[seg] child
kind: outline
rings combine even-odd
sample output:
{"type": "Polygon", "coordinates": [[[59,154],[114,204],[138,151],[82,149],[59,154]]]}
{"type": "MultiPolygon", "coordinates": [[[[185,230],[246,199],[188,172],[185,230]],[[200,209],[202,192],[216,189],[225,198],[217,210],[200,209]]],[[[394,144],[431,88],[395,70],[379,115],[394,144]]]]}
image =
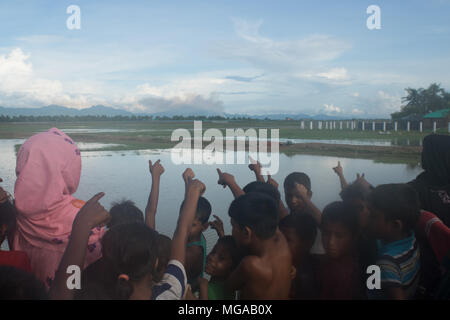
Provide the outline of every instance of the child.
{"type": "Polygon", "coordinates": [[[291,252],[285,238],[278,228],[278,206],[275,200],[269,196],[258,192],[250,192],[239,197],[232,202],[229,209],[232,227],[232,235],[238,245],[239,249],[246,254],[238,266],[227,279],[226,286],[228,291],[241,290],[241,299],[289,299],[291,281],[294,277],[291,252]]]}
{"type": "Polygon", "coordinates": [[[413,188],[405,184],[387,184],[376,187],[371,193],[368,200],[370,209],[369,226],[372,233],[378,241],[378,258],[376,263],[381,269],[381,290],[371,289],[368,293],[370,298],[393,299],[397,300],[413,298],[418,285],[420,273],[420,251],[415,236],[414,229],[419,218],[420,214],[418,197],[413,188]]]}
{"type": "Polygon", "coordinates": [[[342,202],[334,202],[324,207],[321,226],[322,236],[322,241],[325,251],[325,255],[321,263],[319,272],[320,298],[324,300],[340,300],[363,299],[363,292],[362,283],[360,279],[360,269],[357,255],[356,244],[358,233],[358,226],[356,213],[349,206],[342,202]]]}
{"type": "Polygon", "coordinates": [[[276,200],[279,205],[279,218],[280,220],[288,214],[288,212],[285,207],[281,199],[276,182],[268,176],[268,182],[260,181],[255,181],[251,182],[244,187],[243,190],[245,193],[252,192],[260,192],[268,195],[272,197],[276,200]]]}
{"type": "Polygon", "coordinates": [[[368,221],[370,213],[368,207],[367,198],[370,193],[371,189],[366,187],[358,180],[344,188],[340,194],[343,201],[352,208],[357,213],[359,233],[357,243],[360,264],[361,266],[361,278],[366,282],[368,275],[366,271],[368,266],[375,264],[377,256],[377,246],[376,239],[372,237],[368,231],[368,221]]]}
{"type": "MultiPolygon", "coordinates": [[[[0,186],[0,245],[3,243],[7,235],[11,234],[11,231],[14,230],[16,223],[16,210],[12,202],[9,198],[6,192],[0,186]]],[[[6,251],[0,250],[0,265],[6,265],[15,267],[23,270],[27,272],[31,273],[32,271],[29,259],[25,252],[19,251],[6,251]]]]}
{"type": "Polygon", "coordinates": [[[157,266],[158,262],[157,255],[158,236],[157,232],[142,223],[130,223],[118,225],[106,233],[102,241],[104,258],[107,265],[111,281],[110,286],[113,299],[130,300],[149,300],[152,296],[152,283],[157,275],[157,266]]]}
{"type": "Polygon", "coordinates": [[[110,229],[117,225],[126,223],[130,223],[137,222],[144,223],[144,216],[141,210],[137,207],[133,201],[129,200],[122,200],[121,202],[117,202],[113,203],[111,208],[109,212],[110,212],[111,219],[107,225],[108,229],[110,229]]]}
{"type": "MultiPolygon", "coordinates": [[[[72,140],[59,129],[53,128],[48,131],[34,135],[24,142],[18,152],[16,169],[17,179],[15,185],[15,203],[17,210],[17,226],[14,236],[12,249],[26,252],[30,260],[34,275],[48,286],[51,284],[65,249],[68,243],[73,221],[84,202],[75,198],[73,195],[77,190],[79,184],[81,172],[81,158],[80,151],[72,140]]],[[[104,232],[103,228],[93,229],[89,239],[89,248],[86,254],[86,266],[99,258],[101,254],[100,240],[104,232]]]]}
{"type": "Polygon", "coordinates": [[[284,186],[286,203],[291,213],[307,213],[313,216],[313,217],[319,225],[321,222],[321,213],[319,209],[311,202],[312,193],[311,188],[311,182],[309,177],[305,173],[299,172],[293,172],[286,177],[284,181],[284,186]]]}
{"type": "MultiPolygon", "coordinates": [[[[201,196],[198,200],[195,218],[191,227],[188,239],[186,254],[186,271],[188,279],[188,283],[190,283],[193,288],[196,288],[196,281],[198,277],[202,277],[205,270],[206,262],[206,240],[203,233],[209,226],[208,222],[211,212],[211,206],[208,200],[201,196]]],[[[192,179],[194,175],[191,169],[187,169],[183,175],[186,185],[189,178],[192,179]]]]}
{"type": "Polygon", "coordinates": [[[314,243],[317,233],[317,225],[314,219],[309,214],[292,214],[285,217],[280,221],[279,226],[287,241],[293,258],[293,264],[296,269],[296,277],[293,281],[292,284],[291,299],[317,299],[317,291],[315,265],[314,257],[309,253],[314,243]]]}
{"type": "MultiPolygon", "coordinates": [[[[200,300],[233,300],[234,298],[233,292],[228,290],[225,285],[226,280],[234,269],[235,269],[240,259],[240,258],[237,246],[232,236],[224,236],[219,238],[212,251],[208,254],[205,272],[211,276],[209,283],[205,278],[199,279],[199,288],[200,286],[199,297],[200,300]]],[[[196,299],[192,292],[187,295],[187,299],[196,299]]]]}

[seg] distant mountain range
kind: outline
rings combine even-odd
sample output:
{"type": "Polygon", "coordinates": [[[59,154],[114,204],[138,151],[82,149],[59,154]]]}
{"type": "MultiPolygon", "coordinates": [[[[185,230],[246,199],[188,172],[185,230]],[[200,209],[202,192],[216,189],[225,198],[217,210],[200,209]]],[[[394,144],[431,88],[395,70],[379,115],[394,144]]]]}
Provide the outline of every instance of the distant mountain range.
{"type": "MultiPolygon", "coordinates": [[[[120,116],[157,116],[161,117],[165,116],[169,117],[178,116],[221,116],[229,118],[242,117],[246,117],[254,119],[258,119],[283,120],[287,119],[298,120],[302,119],[323,120],[342,120],[352,118],[352,117],[335,116],[323,114],[312,115],[302,114],[290,114],[284,113],[256,115],[239,114],[221,113],[213,113],[202,110],[181,110],[153,113],[134,113],[124,110],[101,105],[92,106],[84,109],[77,109],[54,105],[50,105],[45,107],[35,108],[10,108],[0,107],[0,115],[13,117],[16,116],[105,116],[109,117],[120,116]]],[[[381,118],[379,117],[366,115],[365,118],[381,118]]],[[[355,118],[362,118],[360,117],[352,116],[355,118]]]]}

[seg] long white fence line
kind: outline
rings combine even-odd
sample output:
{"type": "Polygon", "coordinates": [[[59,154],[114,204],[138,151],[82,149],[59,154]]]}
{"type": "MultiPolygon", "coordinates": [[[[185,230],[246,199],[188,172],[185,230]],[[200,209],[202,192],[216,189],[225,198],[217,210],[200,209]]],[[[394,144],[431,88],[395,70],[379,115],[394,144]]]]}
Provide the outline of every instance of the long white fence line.
{"type": "MultiPolygon", "coordinates": [[[[357,130],[366,131],[366,120],[351,120],[329,121],[309,120],[309,130],[314,130],[315,128],[319,130],[325,129],[328,130],[344,130],[344,122],[346,130],[357,130]],[[359,127],[359,123],[361,123],[361,127],[359,127]]],[[[414,126],[411,125],[411,121],[406,121],[406,129],[403,124],[401,128],[399,128],[399,124],[398,121],[389,122],[385,121],[372,121],[372,131],[377,131],[377,125],[380,131],[381,129],[380,127],[382,123],[382,131],[385,132],[388,130],[388,122],[390,130],[399,131],[399,129],[409,132],[412,130],[416,130],[420,132],[424,132],[424,126],[422,121],[416,122],[414,126]]],[[[303,130],[307,129],[307,123],[308,121],[302,120],[300,122],[300,129],[303,130]]],[[[432,125],[432,131],[437,133],[437,122],[433,120],[432,125]]],[[[450,134],[450,122],[448,122],[447,129],[450,134]]]]}

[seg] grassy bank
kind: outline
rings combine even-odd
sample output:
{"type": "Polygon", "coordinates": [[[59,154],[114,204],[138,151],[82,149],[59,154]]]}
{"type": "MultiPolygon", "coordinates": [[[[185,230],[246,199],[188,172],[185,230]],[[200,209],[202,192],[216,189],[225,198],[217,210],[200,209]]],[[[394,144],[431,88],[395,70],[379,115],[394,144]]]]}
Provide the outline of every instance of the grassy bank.
{"type": "MultiPolygon", "coordinates": [[[[97,149],[88,149],[92,151],[99,150],[117,151],[128,150],[159,149],[170,148],[178,143],[170,141],[173,130],[180,128],[188,129],[193,137],[193,121],[152,121],[119,121],[115,122],[103,121],[76,123],[72,122],[54,123],[0,123],[0,139],[25,139],[38,132],[45,131],[52,127],[58,127],[64,131],[68,131],[71,138],[78,142],[110,144],[97,149]],[[95,132],[84,132],[91,129],[95,132]]],[[[255,128],[279,129],[280,138],[289,139],[346,140],[363,140],[405,142],[416,144],[431,132],[399,131],[388,134],[374,131],[328,130],[318,130],[300,129],[299,121],[291,121],[253,120],[251,121],[204,121],[202,125],[203,131],[210,128],[217,128],[225,135],[225,129],[244,128],[242,129],[255,128]]],[[[280,152],[288,154],[303,154],[322,155],[368,159],[385,162],[417,163],[420,159],[421,147],[396,146],[386,147],[315,143],[302,143],[280,145],[280,152]]],[[[444,128],[440,133],[446,133],[444,128]]]]}

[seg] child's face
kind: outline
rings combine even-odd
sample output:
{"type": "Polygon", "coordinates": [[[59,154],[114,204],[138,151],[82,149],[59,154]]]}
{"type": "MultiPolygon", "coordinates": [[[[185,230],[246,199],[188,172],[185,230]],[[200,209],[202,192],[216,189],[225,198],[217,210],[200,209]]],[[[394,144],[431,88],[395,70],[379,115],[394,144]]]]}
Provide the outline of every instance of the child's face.
{"type": "MultiPolygon", "coordinates": [[[[305,208],[305,204],[302,198],[299,194],[296,188],[285,188],[285,199],[291,213],[294,212],[298,212],[298,213],[302,212],[305,208]]],[[[307,194],[308,198],[311,198],[312,193],[309,190],[307,194]]]]}
{"type": "Polygon", "coordinates": [[[206,273],[213,277],[224,278],[228,277],[232,270],[232,257],[229,251],[228,247],[218,242],[214,247],[210,254],[208,254],[207,259],[205,270],[206,273]]]}
{"type": "Polygon", "coordinates": [[[369,211],[367,202],[363,200],[358,199],[355,199],[351,200],[351,205],[355,208],[356,208],[358,215],[358,222],[360,229],[361,230],[365,230],[368,226],[370,211],[369,211]]]}
{"type": "Polygon", "coordinates": [[[370,213],[368,219],[368,228],[369,232],[374,238],[382,240],[388,238],[391,231],[391,227],[389,222],[387,221],[386,220],[384,214],[380,211],[374,208],[369,206],[370,213]]]}
{"type": "Polygon", "coordinates": [[[286,239],[288,243],[292,256],[295,260],[308,253],[308,249],[306,245],[297,234],[294,228],[284,227],[279,229],[282,232],[286,239]]]}
{"type": "Polygon", "coordinates": [[[208,224],[203,225],[201,221],[197,218],[195,218],[192,224],[190,229],[189,238],[193,238],[199,236],[201,232],[202,232],[207,229],[208,224]]]}
{"type": "Polygon", "coordinates": [[[328,257],[333,259],[337,259],[342,257],[351,253],[354,243],[354,238],[351,232],[347,227],[340,223],[326,222],[322,228],[322,240],[323,246],[328,257]]]}
{"type": "Polygon", "coordinates": [[[241,228],[239,224],[232,218],[231,217],[232,232],[232,236],[239,247],[242,247],[240,249],[246,248],[249,244],[249,238],[245,233],[245,229],[241,228]]]}

